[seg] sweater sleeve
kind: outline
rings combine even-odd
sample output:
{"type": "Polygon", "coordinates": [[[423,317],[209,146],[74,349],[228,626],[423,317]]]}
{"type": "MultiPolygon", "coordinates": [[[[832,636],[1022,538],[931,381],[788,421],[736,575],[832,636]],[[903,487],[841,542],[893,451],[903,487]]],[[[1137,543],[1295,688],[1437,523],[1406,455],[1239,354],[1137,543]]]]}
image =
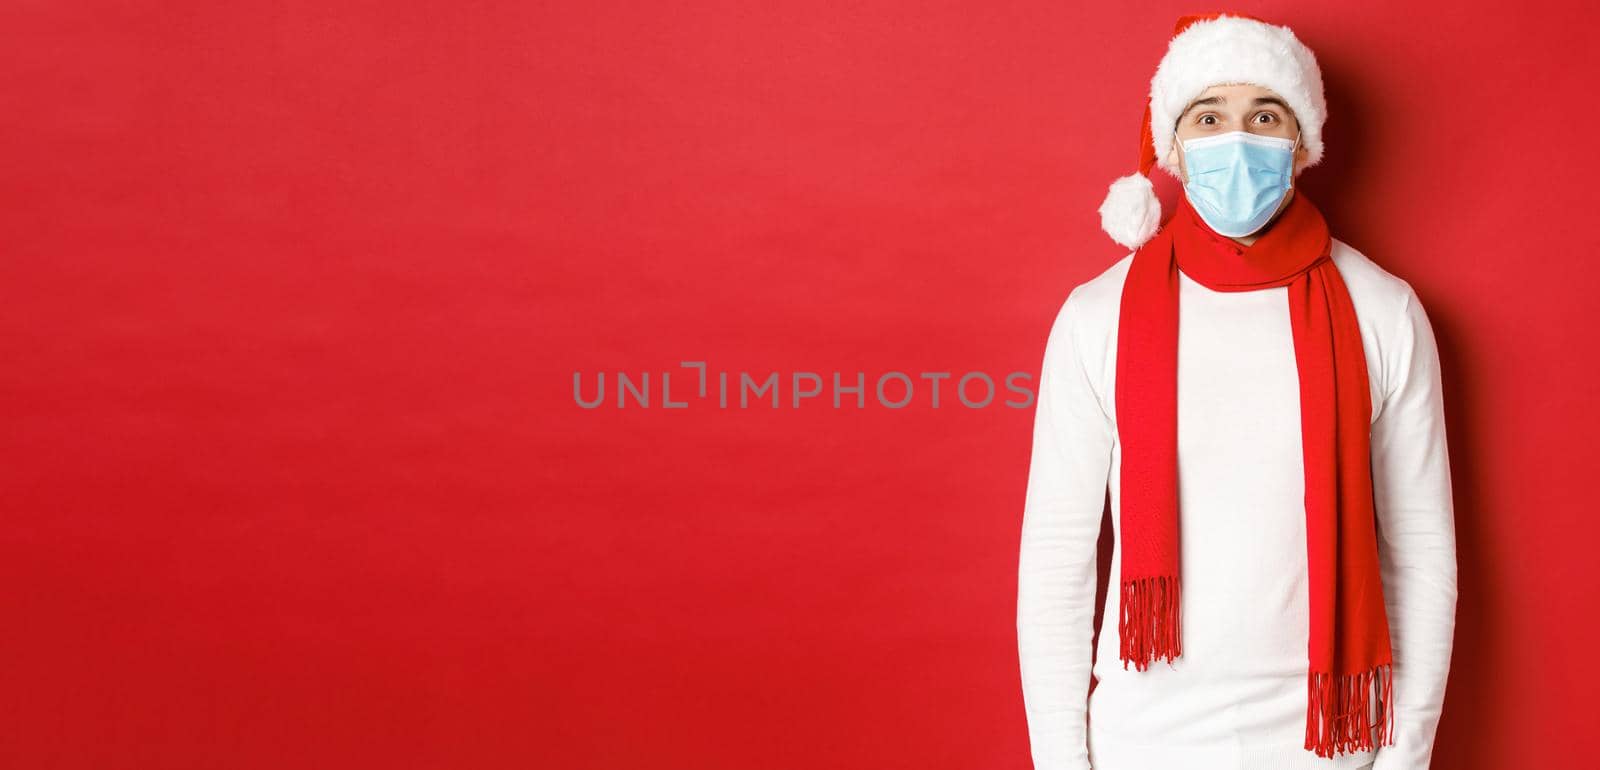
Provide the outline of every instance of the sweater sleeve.
{"type": "Polygon", "coordinates": [[[1017,610],[1018,647],[1025,709],[1035,770],[1088,770],[1087,738],[1087,698],[1091,672],[1097,543],[1103,516],[1114,430],[1085,370],[1078,341],[1080,295],[1075,288],[1064,303],[1050,331],[1043,360],[1033,430],[1032,450],[1021,533],[1017,610]]]}
{"type": "Polygon", "coordinates": [[[1452,650],[1457,596],[1457,569],[1454,520],[1438,351],[1432,328],[1420,302],[1408,286],[1397,335],[1386,365],[1390,368],[1389,389],[1371,433],[1374,494],[1380,534],[1380,565],[1393,652],[1394,744],[1378,747],[1373,770],[1428,770],[1436,731],[1441,714],[1452,650]]]}

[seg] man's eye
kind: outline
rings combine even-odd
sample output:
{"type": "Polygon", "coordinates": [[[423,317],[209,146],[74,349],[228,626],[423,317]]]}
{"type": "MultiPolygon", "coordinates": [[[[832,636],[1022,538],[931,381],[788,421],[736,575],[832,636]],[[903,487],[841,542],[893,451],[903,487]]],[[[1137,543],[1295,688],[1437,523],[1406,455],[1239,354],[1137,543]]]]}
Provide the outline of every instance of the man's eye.
{"type": "Polygon", "coordinates": [[[1271,122],[1276,120],[1276,116],[1270,113],[1262,113],[1258,115],[1258,118],[1265,118],[1269,119],[1265,122],[1271,122]]]}
{"type": "Polygon", "coordinates": [[[1209,124],[1215,122],[1215,116],[1207,114],[1200,117],[1200,122],[1209,124]]]}

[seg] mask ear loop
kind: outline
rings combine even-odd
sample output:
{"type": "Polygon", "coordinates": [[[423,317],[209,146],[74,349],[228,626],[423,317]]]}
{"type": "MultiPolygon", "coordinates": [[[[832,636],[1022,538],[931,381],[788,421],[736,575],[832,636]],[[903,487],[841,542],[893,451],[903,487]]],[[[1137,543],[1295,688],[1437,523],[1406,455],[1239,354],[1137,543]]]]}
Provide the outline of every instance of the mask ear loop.
{"type": "Polygon", "coordinates": [[[1299,130],[1297,134],[1294,145],[1291,149],[1291,167],[1289,173],[1288,188],[1295,189],[1295,173],[1293,167],[1303,134],[1303,130],[1299,130]]]}
{"type": "Polygon", "coordinates": [[[1177,136],[1175,128],[1172,136],[1172,140],[1177,149],[1180,156],[1180,169],[1181,183],[1185,185],[1188,183],[1188,177],[1186,151],[1183,146],[1183,139],[1177,136]]]}
{"type": "Polygon", "coordinates": [[[1178,150],[1181,160],[1181,183],[1186,186],[1189,181],[1188,177],[1189,173],[1187,169],[1187,151],[1184,145],[1186,141],[1177,135],[1175,126],[1172,134],[1173,141],[1178,150]]]}

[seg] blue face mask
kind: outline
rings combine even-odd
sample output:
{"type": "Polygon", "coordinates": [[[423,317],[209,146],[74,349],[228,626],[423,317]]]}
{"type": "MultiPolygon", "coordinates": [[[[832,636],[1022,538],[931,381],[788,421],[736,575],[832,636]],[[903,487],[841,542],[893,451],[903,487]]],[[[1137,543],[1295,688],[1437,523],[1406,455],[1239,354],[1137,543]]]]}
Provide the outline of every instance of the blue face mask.
{"type": "Polygon", "coordinates": [[[1243,131],[1232,132],[1180,141],[1188,178],[1184,185],[1188,199],[1201,218],[1218,233],[1232,237],[1243,237],[1256,232],[1266,225],[1293,186],[1294,153],[1300,141],[1253,134],[1243,131]]]}

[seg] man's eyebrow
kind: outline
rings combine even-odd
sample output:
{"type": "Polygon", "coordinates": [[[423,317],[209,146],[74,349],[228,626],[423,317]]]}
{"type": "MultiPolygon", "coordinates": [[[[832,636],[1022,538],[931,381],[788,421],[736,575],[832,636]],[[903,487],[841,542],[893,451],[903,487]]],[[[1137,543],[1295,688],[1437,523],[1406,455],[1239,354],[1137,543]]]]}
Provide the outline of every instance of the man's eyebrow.
{"type": "Polygon", "coordinates": [[[1272,96],[1258,97],[1253,100],[1253,106],[1260,106],[1264,104],[1274,104],[1292,113],[1292,109],[1280,98],[1272,96]]]}
{"type": "MultiPolygon", "coordinates": [[[[1196,107],[1203,105],[1219,105],[1225,102],[1225,96],[1213,96],[1197,100],[1189,105],[1179,117],[1185,116],[1196,107]]],[[[1280,98],[1273,96],[1255,97],[1251,106],[1260,106],[1266,104],[1272,104],[1292,113],[1292,109],[1280,98]]]]}
{"type": "Polygon", "coordinates": [[[1224,97],[1218,96],[1212,96],[1194,101],[1180,114],[1180,118],[1187,114],[1195,108],[1202,105],[1221,105],[1224,101],[1224,97]]]}

